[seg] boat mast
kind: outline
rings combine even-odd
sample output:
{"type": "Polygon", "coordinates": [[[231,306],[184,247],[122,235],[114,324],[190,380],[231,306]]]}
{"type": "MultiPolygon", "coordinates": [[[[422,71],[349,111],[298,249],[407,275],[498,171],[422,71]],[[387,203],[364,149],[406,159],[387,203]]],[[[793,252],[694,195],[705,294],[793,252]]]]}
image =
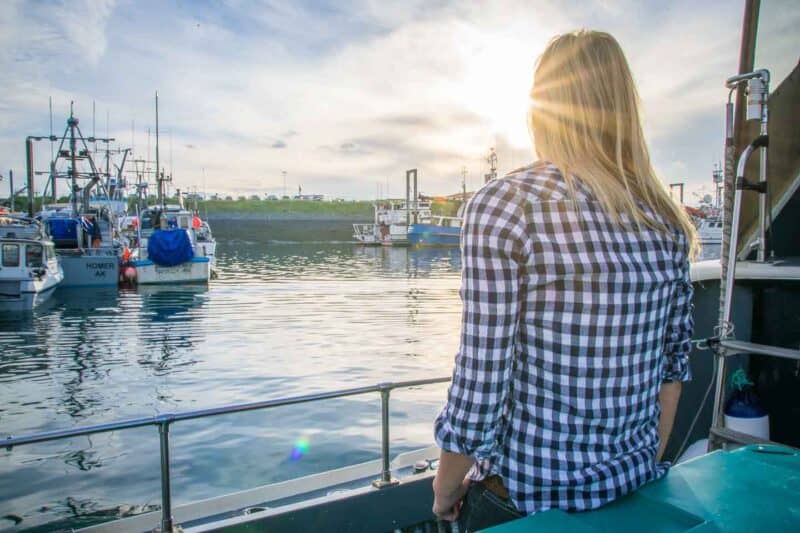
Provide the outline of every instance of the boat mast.
{"type": "Polygon", "coordinates": [[[55,165],[54,143],[55,137],[53,131],[53,117],[52,98],[50,95],[49,100],[49,114],[50,136],[50,146],[51,150],[50,167],[50,182],[52,197],[54,204],[58,201],[57,195],[55,165]]]}
{"type": "Polygon", "coordinates": [[[461,174],[462,176],[462,203],[465,204],[467,199],[466,190],[466,185],[467,169],[465,165],[464,167],[463,165],[461,174]]]}
{"type": "MultiPolygon", "coordinates": [[[[726,132],[725,147],[723,218],[723,229],[721,243],[721,279],[725,280],[727,276],[732,226],[731,215],[733,211],[735,192],[735,163],[743,146],[742,138],[744,134],[746,97],[745,92],[745,84],[740,84],[736,90],[735,112],[730,103],[726,111],[728,127],[726,132]]],[[[760,0],[745,0],[738,74],[743,74],[753,71],[760,4],[760,0]]],[[[719,315],[722,322],[726,298],[725,282],[720,285],[720,304],[719,315]]]]}
{"type": "Polygon", "coordinates": [[[68,120],[68,127],[70,131],[70,168],[69,172],[71,184],[71,201],[74,216],[78,214],[77,193],[77,173],[76,154],[77,148],[76,144],[75,129],[78,123],[78,119],[74,117],[73,110],[73,106],[74,102],[70,102],[70,116],[68,120]]]}
{"type": "Polygon", "coordinates": [[[712,175],[713,182],[715,187],[715,191],[714,204],[713,206],[717,216],[718,216],[722,206],[723,173],[722,169],[719,163],[716,163],[712,175]]]}
{"type": "Polygon", "coordinates": [[[164,202],[163,177],[160,169],[159,148],[159,129],[158,106],[158,94],[156,90],[155,97],[155,148],[156,170],[156,175],[158,191],[158,203],[164,211],[164,202]]]}

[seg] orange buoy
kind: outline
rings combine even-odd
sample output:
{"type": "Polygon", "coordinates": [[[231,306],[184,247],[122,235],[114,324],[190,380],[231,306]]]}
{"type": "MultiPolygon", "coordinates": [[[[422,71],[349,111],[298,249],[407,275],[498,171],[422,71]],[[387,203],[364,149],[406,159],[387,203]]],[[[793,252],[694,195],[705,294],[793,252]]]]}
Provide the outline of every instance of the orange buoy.
{"type": "Polygon", "coordinates": [[[127,246],[123,248],[122,259],[125,262],[129,261],[131,256],[131,252],[129,248],[127,246]]]}

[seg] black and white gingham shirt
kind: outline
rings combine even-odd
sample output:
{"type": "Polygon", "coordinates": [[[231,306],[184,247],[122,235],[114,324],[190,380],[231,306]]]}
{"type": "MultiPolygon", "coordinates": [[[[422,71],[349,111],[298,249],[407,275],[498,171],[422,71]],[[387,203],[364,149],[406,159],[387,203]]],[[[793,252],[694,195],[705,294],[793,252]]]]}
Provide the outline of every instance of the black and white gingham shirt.
{"type": "Polygon", "coordinates": [[[462,233],[462,334],[447,403],[435,421],[435,439],[442,449],[475,457],[477,464],[471,475],[477,480],[491,472],[501,475],[515,505],[524,514],[549,509],[580,510],[596,508],[664,474],[668,465],[657,463],[659,406],[658,395],[662,382],[689,380],[688,356],[693,326],[687,240],[677,229],[670,235],[616,224],[606,215],[589,189],[577,179],[573,195],[555,166],[539,163],[487,184],[472,198],[465,212],[462,233]]]}

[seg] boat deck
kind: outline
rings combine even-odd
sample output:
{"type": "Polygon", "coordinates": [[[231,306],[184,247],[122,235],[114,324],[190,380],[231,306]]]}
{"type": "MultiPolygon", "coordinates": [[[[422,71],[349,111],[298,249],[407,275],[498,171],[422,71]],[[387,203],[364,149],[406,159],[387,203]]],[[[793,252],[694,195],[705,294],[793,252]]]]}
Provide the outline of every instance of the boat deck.
{"type": "Polygon", "coordinates": [[[507,533],[561,531],[585,533],[637,531],[666,532],[696,531],[703,532],[797,531],[800,526],[800,451],[782,447],[753,445],[730,452],[715,452],[676,466],[662,479],[652,483],[625,497],[597,510],[579,513],[568,513],[558,510],[546,511],[486,530],[492,533],[507,533]]]}

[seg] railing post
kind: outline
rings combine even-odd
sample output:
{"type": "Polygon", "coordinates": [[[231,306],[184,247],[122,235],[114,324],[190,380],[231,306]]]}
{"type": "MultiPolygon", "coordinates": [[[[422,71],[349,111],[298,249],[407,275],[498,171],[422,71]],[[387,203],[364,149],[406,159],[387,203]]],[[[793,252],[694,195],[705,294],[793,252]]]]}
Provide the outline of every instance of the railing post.
{"type": "Polygon", "coordinates": [[[171,494],[170,471],[169,446],[169,422],[165,420],[159,423],[160,445],[161,473],[162,520],[161,525],[161,532],[173,532],[173,520],[171,510],[171,494]]]}
{"type": "Polygon", "coordinates": [[[381,443],[381,450],[382,468],[381,477],[373,482],[373,486],[380,489],[389,486],[395,485],[399,482],[391,477],[390,455],[390,435],[389,431],[390,419],[389,403],[391,387],[391,384],[381,384],[381,430],[382,434],[381,443]]]}

